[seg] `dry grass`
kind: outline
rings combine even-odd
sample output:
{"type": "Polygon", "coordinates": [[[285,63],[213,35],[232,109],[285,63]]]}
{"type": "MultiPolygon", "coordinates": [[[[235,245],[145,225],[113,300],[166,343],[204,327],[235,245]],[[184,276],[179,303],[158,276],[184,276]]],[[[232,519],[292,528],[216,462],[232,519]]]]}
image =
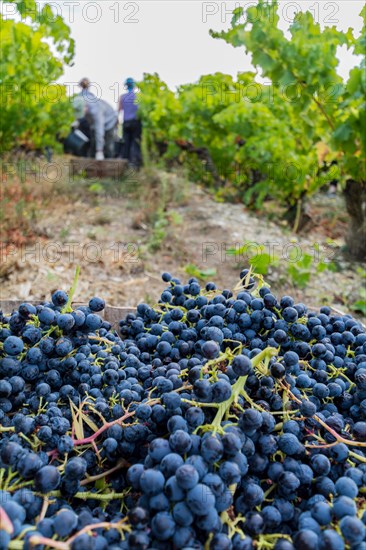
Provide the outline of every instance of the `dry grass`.
{"type": "Polygon", "coordinates": [[[146,224],[155,223],[163,214],[167,212],[172,205],[177,206],[182,206],[188,204],[190,184],[186,179],[178,174],[163,172],[153,168],[149,168],[140,172],[138,183],[138,190],[141,198],[140,207],[136,213],[134,219],[134,226],[138,228],[146,224]]]}

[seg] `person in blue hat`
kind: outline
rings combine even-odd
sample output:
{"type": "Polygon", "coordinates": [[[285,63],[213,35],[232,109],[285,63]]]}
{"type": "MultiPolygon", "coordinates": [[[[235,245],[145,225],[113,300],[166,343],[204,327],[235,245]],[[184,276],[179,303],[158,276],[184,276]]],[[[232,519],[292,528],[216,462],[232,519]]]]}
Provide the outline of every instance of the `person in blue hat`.
{"type": "Polygon", "coordinates": [[[121,96],[119,104],[119,112],[123,112],[123,140],[124,144],[123,151],[123,158],[126,158],[132,166],[138,168],[142,165],[141,156],[141,147],[142,125],[138,115],[138,106],[137,95],[135,89],[135,82],[133,78],[127,78],[124,85],[128,92],[121,96]]]}

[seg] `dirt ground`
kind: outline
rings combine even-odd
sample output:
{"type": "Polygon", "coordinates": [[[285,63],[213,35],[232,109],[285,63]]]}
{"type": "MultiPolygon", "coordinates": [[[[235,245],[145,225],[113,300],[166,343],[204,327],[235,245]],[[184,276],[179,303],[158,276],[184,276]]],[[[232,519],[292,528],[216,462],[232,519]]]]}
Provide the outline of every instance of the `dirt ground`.
{"type": "Polygon", "coordinates": [[[32,223],[33,239],[17,247],[9,246],[1,270],[1,299],[41,300],[49,297],[51,292],[58,288],[69,289],[77,265],[81,265],[81,274],[75,300],[86,301],[94,295],[102,296],[110,305],[132,307],[143,301],[155,303],[164,286],[159,275],[166,270],[186,280],[196,269],[204,280],[213,280],[222,288],[233,288],[238,281],[240,270],[248,265],[248,255],[258,254],[259,248],[277,258],[277,265],[269,268],[266,279],[276,294],[289,294],[313,307],[327,303],[349,313],[351,304],[357,300],[365,280],[359,272],[359,267],[343,261],[339,249],[343,244],[340,238],[346,221],[342,199],[318,196],[311,206],[314,223],[303,235],[293,235],[282,220],[275,205],[267,204],[265,212],[255,213],[248,211],[243,205],[218,202],[206,191],[174,174],[159,173],[153,194],[144,182],[117,190],[113,187],[110,192],[107,184],[81,181],[71,191],[58,193],[37,210],[32,223]],[[312,275],[306,289],[298,289],[288,273],[291,253],[296,253],[297,261],[306,254],[312,256],[312,275]],[[337,271],[324,270],[320,273],[315,272],[321,260],[326,263],[331,260],[337,271]],[[235,256],[228,254],[227,250],[241,247],[249,241],[255,244],[235,256]],[[151,211],[160,208],[160,216],[152,220],[151,211]],[[164,201],[160,202],[162,193],[166,195],[164,201]],[[160,187],[159,177],[165,185],[160,187]]]}

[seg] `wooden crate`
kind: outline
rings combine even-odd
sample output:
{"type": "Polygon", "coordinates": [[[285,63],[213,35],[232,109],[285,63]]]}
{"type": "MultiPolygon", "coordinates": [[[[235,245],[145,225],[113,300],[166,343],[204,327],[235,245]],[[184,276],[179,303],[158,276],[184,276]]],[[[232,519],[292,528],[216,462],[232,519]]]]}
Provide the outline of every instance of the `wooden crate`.
{"type": "Polygon", "coordinates": [[[78,175],[84,175],[88,178],[110,178],[116,180],[120,180],[127,171],[128,165],[127,160],[121,159],[107,159],[99,161],[91,158],[83,158],[75,157],[70,160],[70,174],[72,177],[78,175]]]}
{"type": "MultiPolygon", "coordinates": [[[[107,321],[112,324],[113,328],[118,329],[119,321],[125,318],[128,313],[134,313],[137,311],[135,309],[126,307],[115,307],[107,305],[104,311],[97,313],[107,321]]],[[[6,315],[10,314],[19,307],[23,303],[27,300],[0,300],[0,310],[6,315]]],[[[84,303],[77,302],[72,304],[73,308],[83,305],[88,305],[84,303]]],[[[37,301],[32,303],[36,305],[42,302],[37,301]]]]}

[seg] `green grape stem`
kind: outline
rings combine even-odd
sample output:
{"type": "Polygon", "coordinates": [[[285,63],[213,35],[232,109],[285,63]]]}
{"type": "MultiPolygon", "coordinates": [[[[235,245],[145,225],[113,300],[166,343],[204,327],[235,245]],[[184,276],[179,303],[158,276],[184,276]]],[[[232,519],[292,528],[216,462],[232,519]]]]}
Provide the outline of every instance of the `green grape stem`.
{"type": "MultiPolygon", "coordinates": [[[[120,493],[110,492],[112,493],[95,493],[90,491],[86,492],[78,492],[72,496],[74,498],[84,500],[88,500],[90,499],[102,501],[106,501],[118,499],[123,499],[127,495],[129,491],[127,491],[120,493]]],[[[63,496],[60,491],[53,491],[46,496],[51,497],[55,497],[59,498],[63,496]]]]}
{"type": "Polygon", "coordinates": [[[66,304],[62,310],[62,313],[67,313],[72,312],[72,306],[73,298],[75,294],[77,287],[78,281],[80,274],[80,267],[79,264],[76,268],[75,274],[72,286],[69,292],[68,296],[68,300],[66,304]]]}
{"type": "MultiPolygon", "coordinates": [[[[248,377],[247,375],[238,378],[238,379],[232,388],[232,393],[229,399],[219,404],[218,410],[214,419],[211,425],[215,431],[221,428],[221,424],[225,415],[230,409],[233,404],[238,402],[239,396],[244,394],[246,399],[248,397],[244,389],[248,377]]],[[[262,362],[262,361],[267,360],[267,365],[271,357],[277,355],[278,350],[274,348],[267,348],[252,359],[252,365],[254,369],[258,367],[262,362]]],[[[253,404],[250,399],[250,403],[253,407],[253,404]]]]}

